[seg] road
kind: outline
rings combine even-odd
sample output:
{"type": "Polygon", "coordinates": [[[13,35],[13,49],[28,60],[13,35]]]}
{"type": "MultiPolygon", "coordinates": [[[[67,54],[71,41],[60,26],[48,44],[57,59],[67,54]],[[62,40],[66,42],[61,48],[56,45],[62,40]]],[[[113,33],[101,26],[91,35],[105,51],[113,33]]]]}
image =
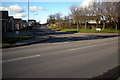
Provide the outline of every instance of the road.
{"type": "Polygon", "coordinates": [[[46,33],[55,33],[55,31],[48,28],[47,25],[37,25],[39,26],[34,28],[35,32],[39,32],[40,34],[43,33],[43,34],[46,33]]]}
{"type": "Polygon", "coordinates": [[[52,43],[48,43],[36,44],[27,46],[12,48],[7,49],[3,49],[2,56],[3,59],[2,64],[3,62],[2,66],[3,74],[2,72],[3,77],[12,78],[91,78],[91,77],[99,75],[117,66],[118,64],[118,37],[112,37],[110,38],[100,39],[92,40],[74,41],[62,42],[52,43]]]}

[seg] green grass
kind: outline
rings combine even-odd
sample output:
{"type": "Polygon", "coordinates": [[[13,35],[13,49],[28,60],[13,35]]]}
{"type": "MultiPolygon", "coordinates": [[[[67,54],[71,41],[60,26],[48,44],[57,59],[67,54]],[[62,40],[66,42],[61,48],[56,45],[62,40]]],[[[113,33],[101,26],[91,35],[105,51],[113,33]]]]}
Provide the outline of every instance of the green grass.
{"type": "Polygon", "coordinates": [[[78,32],[77,29],[62,29],[59,31],[71,32],[78,32]]]}
{"type": "Polygon", "coordinates": [[[79,29],[77,32],[77,29],[62,29],[59,31],[71,32],[75,32],[88,33],[120,33],[120,30],[113,30],[105,29],[100,31],[89,29],[79,29]]]}
{"type": "Polygon", "coordinates": [[[33,38],[32,36],[19,36],[15,37],[3,37],[2,39],[2,43],[10,43],[22,40],[33,38]]]}
{"type": "Polygon", "coordinates": [[[106,29],[99,31],[101,32],[105,33],[103,32],[110,33],[120,33],[120,30],[113,30],[106,29]]]}
{"type": "Polygon", "coordinates": [[[95,30],[89,29],[80,29],[79,32],[86,33],[93,33],[100,32],[95,30]]]}
{"type": "Polygon", "coordinates": [[[50,28],[55,29],[59,28],[55,26],[50,26],[50,28]]]}

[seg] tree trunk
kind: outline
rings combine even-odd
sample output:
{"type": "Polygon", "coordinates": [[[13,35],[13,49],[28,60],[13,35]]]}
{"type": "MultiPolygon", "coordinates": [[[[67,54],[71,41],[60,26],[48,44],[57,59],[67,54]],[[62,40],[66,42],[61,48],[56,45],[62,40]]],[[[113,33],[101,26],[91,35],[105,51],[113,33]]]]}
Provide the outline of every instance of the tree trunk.
{"type": "Polygon", "coordinates": [[[103,29],[105,29],[105,22],[103,22],[103,29]]]}
{"type": "Polygon", "coordinates": [[[80,22],[80,28],[82,28],[82,22],[80,22]]]}
{"type": "Polygon", "coordinates": [[[79,23],[77,21],[77,32],[79,29],[79,23]]]}
{"type": "Polygon", "coordinates": [[[116,26],[115,30],[117,30],[118,29],[117,24],[116,22],[116,26]]]}
{"type": "Polygon", "coordinates": [[[85,29],[87,29],[87,22],[85,22],[85,29]]]}
{"type": "Polygon", "coordinates": [[[98,28],[98,23],[97,21],[96,28],[98,28]]]}

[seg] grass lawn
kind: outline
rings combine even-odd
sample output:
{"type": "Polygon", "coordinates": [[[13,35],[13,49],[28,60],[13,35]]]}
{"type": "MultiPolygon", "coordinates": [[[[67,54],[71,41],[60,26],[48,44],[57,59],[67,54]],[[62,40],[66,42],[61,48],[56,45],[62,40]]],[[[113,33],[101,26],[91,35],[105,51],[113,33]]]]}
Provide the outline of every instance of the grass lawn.
{"type": "Polygon", "coordinates": [[[55,26],[50,26],[50,28],[55,29],[59,28],[55,26]]]}
{"type": "Polygon", "coordinates": [[[22,40],[33,38],[32,36],[19,36],[15,37],[4,37],[2,38],[2,42],[3,44],[8,43],[10,43],[22,40]]]}
{"type": "Polygon", "coordinates": [[[62,29],[59,31],[71,32],[78,32],[77,29],[62,29]]]}
{"type": "Polygon", "coordinates": [[[100,31],[89,29],[79,29],[77,32],[77,29],[62,29],[59,31],[71,32],[75,32],[88,33],[120,33],[120,30],[113,30],[105,29],[100,31]]]}
{"type": "Polygon", "coordinates": [[[120,30],[113,30],[105,29],[100,31],[101,32],[112,33],[120,33],[120,30]]]}

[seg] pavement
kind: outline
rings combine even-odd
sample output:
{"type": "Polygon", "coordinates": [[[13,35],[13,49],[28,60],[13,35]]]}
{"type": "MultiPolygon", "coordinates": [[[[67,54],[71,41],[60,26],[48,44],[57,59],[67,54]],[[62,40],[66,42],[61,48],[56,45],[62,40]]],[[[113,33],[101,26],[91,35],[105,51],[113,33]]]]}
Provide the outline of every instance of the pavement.
{"type": "Polygon", "coordinates": [[[48,28],[43,26],[39,26],[37,30],[37,28],[33,30],[21,31],[8,32],[3,34],[4,37],[10,37],[23,36],[33,36],[33,38],[29,39],[22,40],[20,41],[14,42],[11,44],[7,44],[0,46],[3,48],[8,48],[21,46],[33,44],[42,42],[47,40],[51,37],[47,35],[45,35],[45,33],[49,33],[54,32],[52,30],[48,29],[48,28]]]}
{"type": "Polygon", "coordinates": [[[28,45],[33,44],[39,43],[47,40],[51,37],[47,36],[39,36],[37,37],[36,37],[29,39],[18,41],[12,44],[2,46],[2,48],[8,48],[15,47],[28,45]]]}
{"type": "Polygon", "coordinates": [[[25,46],[16,47],[12,48],[4,49],[2,51],[2,74],[3,78],[91,78],[95,76],[101,75],[106,72],[112,69],[117,66],[118,66],[118,37],[108,37],[110,38],[98,39],[88,40],[68,41],[56,42],[52,43],[40,44],[36,44],[25,46]]]}
{"type": "MultiPolygon", "coordinates": [[[[15,42],[15,43],[8,45],[3,45],[2,48],[7,48],[21,46],[33,44],[44,42],[42,43],[53,43],[57,42],[70,41],[86,40],[99,39],[111,37],[115,37],[118,36],[118,33],[80,33],[66,32],[61,32],[57,31],[55,32],[51,32],[50,29],[42,29],[44,30],[30,31],[33,33],[27,32],[26,33],[29,33],[25,35],[29,35],[34,36],[34,38],[24,40],[15,42]]],[[[22,36],[26,34],[24,33],[26,32],[20,32],[23,33],[18,35],[22,35],[22,36]]],[[[9,36],[11,36],[10,34],[9,36]]],[[[13,36],[15,36],[14,34],[13,36]]]]}
{"type": "Polygon", "coordinates": [[[51,43],[64,42],[69,42],[67,41],[71,42],[69,41],[75,41],[88,40],[101,39],[113,37],[117,37],[120,36],[119,34],[115,33],[79,33],[65,32],[55,32],[57,33],[53,33],[48,36],[52,36],[51,37],[49,40],[42,42],[45,43],[51,43]]]}
{"type": "Polygon", "coordinates": [[[33,36],[32,30],[24,30],[22,31],[23,30],[19,31],[7,32],[1,35],[5,37],[10,37],[23,36],[33,36]]]}

